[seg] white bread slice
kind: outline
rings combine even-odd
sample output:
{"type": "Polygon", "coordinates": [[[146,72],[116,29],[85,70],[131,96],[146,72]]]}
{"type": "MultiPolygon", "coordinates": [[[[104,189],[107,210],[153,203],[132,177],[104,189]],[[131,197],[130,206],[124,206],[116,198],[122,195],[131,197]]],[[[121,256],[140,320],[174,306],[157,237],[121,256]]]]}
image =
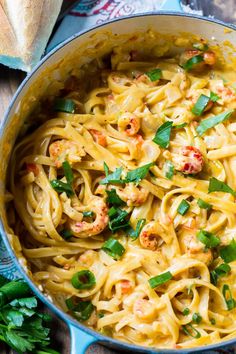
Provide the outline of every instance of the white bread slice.
{"type": "Polygon", "coordinates": [[[30,71],[32,68],[39,60],[42,55],[59,13],[62,4],[62,0],[0,0],[0,25],[1,31],[0,38],[0,63],[26,71],[30,71]]]}

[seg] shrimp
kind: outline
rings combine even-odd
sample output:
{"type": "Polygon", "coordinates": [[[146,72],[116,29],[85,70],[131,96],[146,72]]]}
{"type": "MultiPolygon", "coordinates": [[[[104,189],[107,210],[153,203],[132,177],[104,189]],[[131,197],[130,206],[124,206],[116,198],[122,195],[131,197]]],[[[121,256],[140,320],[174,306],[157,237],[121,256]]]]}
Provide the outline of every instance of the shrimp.
{"type": "Polygon", "coordinates": [[[39,169],[37,165],[38,164],[32,163],[27,163],[26,165],[26,169],[28,173],[33,172],[33,173],[36,178],[39,174],[39,169]]]}
{"type": "Polygon", "coordinates": [[[130,293],[133,287],[131,282],[128,280],[122,280],[120,283],[121,287],[121,291],[122,295],[124,295],[130,293]]]}
{"type": "Polygon", "coordinates": [[[63,162],[67,159],[70,164],[76,163],[81,161],[81,157],[85,156],[86,154],[84,150],[77,144],[75,142],[64,139],[60,140],[57,140],[50,144],[49,149],[49,153],[50,157],[54,162],[57,168],[61,167],[63,162]]]}
{"type": "Polygon", "coordinates": [[[106,137],[103,133],[95,129],[89,129],[89,131],[92,135],[96,143],[104,147],[108,146],[107,145],[107,142],[106,137]]]}
{"type": "Polygon", "coordinates": [[[154,319],[156,316],[156,309],[154,305],[149,300],[145,299],[139,299],[135,301],[133,307],[133,312],[138,318],[142,320],[146,320],[150,321],[154,319]]]}
{"type": "Polygon", "coordinates": [[[209,248],[207,251],[203,246],[201,242],[197,239],[195,235],[191,234],[188,233],[182,237],[181,244],[185,253],[187,253],[190,257],[195,258],[204,263],[208,265],[212,262],[213,256],[212,257],[212,252],[209,248]]]}
{"type": "Polygon", "coordinates": [[[118,195],[123,201],[127,203],[127,206],[138,206],[144,203],[146,200],[148,196],[149,192],[145,189],[141,187],[138,187],[131,183],[128,183],[124,189],[116,187],[116,191],[118,195]]]}
{"type": "Polygon", "coordinates": [[[80,222],[72,220],[68,223],[68,227],[72,232],[75,237],[85,238],[86,237],[90,237],[96,235],[100,233],[104,230],[108,223],[108,209],[106,204],[103,198],[97,197],[93,197],[90,202],[88,208],[89,210],[93,211],[95,215],[95,219],[94,221],[90,223],[85,221],[80,221],[80,222]]]}
{"type": "Polygon", "coordinates": [[[144,226],[140,234],[139,238],[140,244],[141,244],[143,248],[149,249],[153,251],[155,251],[162,243],[163,242],[161,237],[159,236],[161,231],[161,228],[157,221],[152,221],[150,222],[144,226]]]}
{"type": "Polygon", "coordinates": [[[202,154],[199,149],[193,146],[184,146],[181,151],[181,154],[172,154],[172,161],[174,165],[176,170],[180,171],[185,174],[196,174],[200,172],[202,170],[204,162],[202,154]]]}
{"type": "Polygon", "coordinates": [[[136,135],[140,128],[140,121],[138,117],[134,114],[132,113],[126,112],[119,117],[118,122],[118,127],[119,131],[124,132],[129,136],[133,136],[136,135]]]}

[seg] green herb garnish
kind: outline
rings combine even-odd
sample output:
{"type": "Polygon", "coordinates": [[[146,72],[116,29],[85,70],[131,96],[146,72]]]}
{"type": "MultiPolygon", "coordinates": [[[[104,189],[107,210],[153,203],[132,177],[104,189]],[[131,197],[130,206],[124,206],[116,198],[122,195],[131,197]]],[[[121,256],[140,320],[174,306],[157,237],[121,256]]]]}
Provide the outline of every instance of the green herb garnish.
{"type": "Polygon", "coordinates": [[[55,179],[56,180],[51,180],[50,183],[54,190],[56,190],[56,192],[61,193],[65,192],[69,198],[70,197],[74,194],[74,193],[71,187],[68,183],[65,183],[59,180],[55,179]]]}
{"type": "Polygon", "coordinates": [[[90,289],[96,285],[96,279],[93,273],[89,270],[82,270],[78,272],[77,272],[72,276],[71,283],[75,289],[90,289]]]}
{"type": "Polygon", "coordinates": [[[201,333],[194,327],[189,323],[190,324],[183,325],[182,328],[183,332],[187,335],[196,339],[197,339],[201,337],[201,333]]]}
{"type": "Polygon", "coordinates": [[[203,56],[201,55],[197,55],[193,57],[188,60],[187,61],[182,67],[187,71],[192,69],[196,65],[204,61],[203,56]]]}
{"type": "Polygon", "coordinates": [[[164,165],[164,171],[165,177],[171,180],[174,174],[174,167],[173,163],[169,160],[167,160],[164,165]]]}
{"type": "Polygon", "coordinates": [[[110,220],[108,225],[110,230],[113,232],[114,232],[119,229],[123,229],[128,227],[129,226],[129,222],[127,219],[128,214],[126,211],[119,208],[112,207],[109,211],[108,214],[110,220]]]}
{"type": "Polygon", "coordinates": [[[81,214],[83,214],[83,217],[90,217],[90,218],[94,216],[95,215],[93,211],[85,211],[81,214]]]}
{"type": "Polygon", "coordinates": [[[129,231],[128,229],[128,235],[134,240],[136,240],[139,236],[140,233],[146,222],[146,219],[139,219],[136,226],[135,230],[131,228],[130,229],[129,231]]]}
{"type": "Polygon", "coordinates": [[[126,183],[133,182],[138,182],[145,178],[147,174],[149,171],[150,167],[151,167],[155,164],[153,163],[149,163],[147,164],[142,166],[138,168],[128,172],[126,176],[125,181],[126,183]]]}
{"type": "Polygon", "coordinates": [[[77,320],[81,321],[85,321],[89,319],[94,309],[94,307],[91,301],[82,301],[75,297],[72,297],[65,300],[66,304],[71,313],[77,320]]]}
{"type": "Polygon", "coordinates": [[[73,237],[73,234],[71,230],[67,229],[63,229],[60,233],[61,236],[66,240],[71,239],[69,238],[73,237]]]}
{"type": "Polygon", "coordinates": [[[44,314],[40,313],[37,307],[38,306],[37,299],[32,295],[27,283],[21,280],[15,281],[8,281],[6,278],[3,285],[3,277],[1,277],[0,298],[0,307],[1,311],[0,322],[0,340],[3,341],[20,354],[24,354],[25,352],[50,354],[51,353],[58,354],[60,353],[48,347],[50,343],[49,333],[50,329],[45,324],[45,322],[49,322],[44,314]]]}
{"type": "Polygon", "coordinates": [[[207,51],[209,48],[207,44],[203,43],[194,43],[193,46],[193,48],[197,49],[201,51],[207,51]]]}
{"type": "Polygon", "coordinates": [[[190,208],[190,204],[185,200],[182,200],[177,209],[177,212],[182,215],[185,215],[189,209],[190,208]]]}
{"type": "Polygon", "coordinates": [[[117,260],[120,258],[121,258],[125,251],[125,249],[121,243],[115,239],[111,238],[110,238],[103,244],[102,249],[104,251],[108,254],[113,258],[116,260],[117,260]]]}
{"type": "Polygon", "coordinates": [[[154,69],[150,71],[145,73],[149,78],[152,82],[155,81],[159,80],[161,78],[162,74],[162,70],[157,68],[155,69],[154,69]]]}
{"type": "Polygon", "coordinates": [[[217,324],[216,323],[216,321],[213,317],[211,320],[210,318],[210,323],[213,325],[217,324]]]}
{"type": "Polygon", "coordinates": [[[107,196],[108,196],[106,201],[109,205],[118,206],[122,206],[126,204],[117,194],[115,189],[111,189],[110,191],[108,190],[106,190],[107,196]]]}
{"type": "Polygon", "coordinates": [[[170,274],[172,273],[168,271],[166,272],[161,274],[157,276],[153,277],[148,280],[149,284],[151,287],[153,289],[167,282],[173,278],[172,274],[170,274]]]}
{"type": "Polygon", "coordinates": [[[202,209],[210,210],[212,207],[212,205],[206,202],[199,198],[197,201],[198,206],[202,209]]]}
{"type": "Polygon", "coordinates": [[[192,317],[193,322],[196,322],[194,323],[199,324],[202,320],[202,316],[198,313],[194,313],[192,317]]]}
{"type": "Polygon", "coordinates": [[[184,316],[185,316],[189,315],[190,311],[189,308],[185,308],[182,313],[184,316]]]}
{"type": "Polygon", "coordinates": [[[225,300],[227,307],[228,310],[231,310],[236,307],[236,302],[234,298],[232,296],[231,289],[230,291],[229,285],[225,284],[224,283],[222,290],[223,296],[225,300]]]}
{"type": "Polygon", "coordinates": [[[200,230],[197,234],[197,236],[198,240],[204,244],[207,248],[213,248],[219,245],[220,243],[220,239],[212,233],[209,232],[204,230],[200,230]]]}
{"type": "Polygon", "coordinates": [[[178,125],[173,126],[174,129],[181,129],[187,126],[188,125],[186,122],[178,125]]]}
{"type": "Polygon", "coordinates": [[[210,92],[210,100],[213,102],[215,102],[221,98],[215,93],[213,92],[210,92]]]}
{"type": "Polygon", "coordinates": [[[214,177],[213,177],[211,178],[210,179],[208,189],[208,193],[214,192],[217,191],[233,194],[231,195],[236,196],[236,192],[230,187],[225,183],[219,180],[214,177]]]}
{"type": "Polygon", "coordinates": [[[229,110],[227,111],[222,113],[216,116],[210,117],[201,121],[196,130],[199,136],[201,136],[209,129],[217,125],[218,124],[223,122],[230,118],[230,117],[234,111],[235,110],[229,110]]]}
{"type": "Polygon", "coordinates": [[[220,255],[224,262],[228,263],[232,262],[236,260],[236,241],[233,239],[232,239],[229,245],[226,246],[221,248],[220,251],[220,255]]]}
{"type": "Polygon", "coordinates": [[[75,111],[76,106],[73,100],[70,99],[58,98],[55,100],[54,109],[54,110],[59,111],[70,113],[74,113],[75,111]]]}
{"type": "Polygon", "coordinates": [[[106,176],[106,177],[99,182],[99,183],[103,185],[111,183],[112,184],[122,184],[125,182],[121,179],[122,169],[123,171],[122,167],[116,168],[114,172],[110,174],[108,174],[107,166],[104,162],[104,168],[106,176]]]}
{"type": "Polygon", "coordinates": [[[192,113],[198,116],[199,116],[203,113],[209,102],[210,101],[210,97],[209,97],[205,95],[201,94],[197,101],[193,107],[192,109],[192,113]]]}
{"type": "Polygon", "coordinates": [[[153,137],[153,142],[154,142],[163,148],[167,148],[169,146],[170,140],[170,136],[173,123],[172,121],[167,121],[158,128],[154,138],[153,137]]]}
{"type": "Polygon", "coordinates": [[[210,273],[211,279],[211,283],[213,283],[216,287],[218,279],[220,277],[226,276],[231,270],[231,267],[226,263],[223,263],[217,267],[212,271],[210,273]]]}
{"type": "Polygon", "coordinates": [[[64,173],[65,176],[68,184],[71,185],[72,185],[74,178],[72,169],[68,161],[64,161],[62,164],[62,166],[64,173]]]}

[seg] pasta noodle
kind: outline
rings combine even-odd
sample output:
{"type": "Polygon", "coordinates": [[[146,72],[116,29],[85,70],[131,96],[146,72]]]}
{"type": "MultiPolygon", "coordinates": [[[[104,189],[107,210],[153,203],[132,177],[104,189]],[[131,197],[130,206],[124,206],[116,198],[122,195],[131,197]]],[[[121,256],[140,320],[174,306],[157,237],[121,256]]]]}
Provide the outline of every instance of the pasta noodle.
{"type": "Polygon", "coordinates": [[[120,340],[148,347],[163,348],[190,348],[214,343],[236,337],[236,294],[235,281],[236,273],[235,214],[236,178],[235,161],[236,147],[235,122],[236,95],[233,87],[234,73],[226,82],[222,77],[222,69],[217,66],[216,54],[207,48],[207,43],[198,43],[198,49],[190,49],[171,57],[154,57],[145,55],[140,51],[127,52],[115,47],[110,58],[98,59],[86,66],[85,75],[91,69],[95,80],[72,76],[66,81],[59,98],[44,101],[37,115],[42,124],[17,142],[11,159],[9,188],[15,205],[9,197],[8,215],[13,234],[18,235],[33,279],[56,304],[89,327],[120,340]]]}

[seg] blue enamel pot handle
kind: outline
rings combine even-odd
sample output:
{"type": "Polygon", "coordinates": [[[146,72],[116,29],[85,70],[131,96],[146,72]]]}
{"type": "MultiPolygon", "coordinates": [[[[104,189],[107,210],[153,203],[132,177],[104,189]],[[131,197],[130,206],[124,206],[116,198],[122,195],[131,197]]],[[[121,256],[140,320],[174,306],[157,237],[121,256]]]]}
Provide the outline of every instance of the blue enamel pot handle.
{"type": "Polygon", "coordinates": [[[70,329],[71,341],[71,354],[83,354],[87,351],[86,350],[91,344],[96,342],[97,340],[96,338],[92,336],[87,333],[82,331],[78,328],[70,323],[68,323],[69,331],[70,329]]]}
{"type": "MultiPolygon", "coordinates": [[[[70,329],[71,339],[71,354],[85,354],[86,350],[91,344],[96,342],[97,340],[96,338],[85,332],[81,331],[81,330],[70,323],[68,323],[69,331],[70,329]]],[[[161,8],[162,12],[163,11],[183,12],[180,4],[180,0],[165,0],[161,8]]]]}

